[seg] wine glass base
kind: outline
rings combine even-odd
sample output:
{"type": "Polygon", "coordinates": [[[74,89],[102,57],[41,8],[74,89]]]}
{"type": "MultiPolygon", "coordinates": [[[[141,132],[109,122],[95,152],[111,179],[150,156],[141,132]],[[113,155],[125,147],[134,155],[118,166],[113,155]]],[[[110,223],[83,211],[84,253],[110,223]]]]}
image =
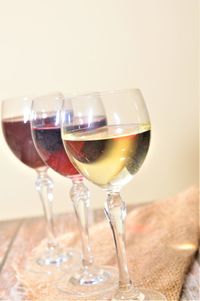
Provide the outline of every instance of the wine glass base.
{"type": "Polygon", "coordinates": [[[62,252],[58,254],[59,253],[53,254],[47,254],[47,256],[45,256],[45,255],[41,257],[36,260],[39,265],[42,266],[59,266],[63,264],[64,263],[66,263],[71,264],[69,263],[73,261],[73,263],[75,259],[76,261],[76,257],[79,257],[79,262],[80,260],[80,254],[77,252],[73,250],[68,250],[67,252],[63,253],[62,252]]]}
{"type": "Polygon", "coordinates": [[[133,301],[160,301],[164,300],[167,301],[167,299],[163,294],[159,292],[154,290],[141,288],[137,288],[136,293],[134,288],[128,291],[119,291],[115,294],[114,298],[111,299],[111,301],[133,301]]]}
{"type": "Polygon", "coordinates": [[[80,299],[82,297],[86,297],[96,295],[103,292],[113,290],[117,288],[118,282],[118,274],[117,269],[111,267],[103,266],[102,268],[94,267],[87,269],[82,269],[68,276],[66,275],[59,280],[56,285],[59,290],[64,293],[71,296],[72,298],[76,296],[80,299]]]}
{"type": "Polygon", "coordinates": [[[26,265],[26,269],[30,272],[42,274],[47,274],[45,275],[50,276],[53,274],[58,273],[59,278],[62,272],[63,275],[63,271],[59,268],[63,267],[66,271],[70,272],[73,270],[77,269],[80,265],[81,261],[81,257],[79,252],[75,250],[66,250],[62,252],[58,250],[60,252],[52,253],[47,252],[40,256],[40,257],[35,255],[31,257],[28,261],[26,265]]]}

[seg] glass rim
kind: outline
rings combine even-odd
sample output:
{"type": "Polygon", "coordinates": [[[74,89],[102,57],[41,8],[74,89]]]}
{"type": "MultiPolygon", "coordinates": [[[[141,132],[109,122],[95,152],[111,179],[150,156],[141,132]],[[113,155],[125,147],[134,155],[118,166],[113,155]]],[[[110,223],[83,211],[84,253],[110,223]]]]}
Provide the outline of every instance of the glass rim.
{"type": "Polygon", "coordinates": [[[103,95],[101,96],[105,95],[120,94],[126,92],[134,92],[132,91],[138,92],[142,94],[141,90],[138,88],[123,88],[121,89],[116,89],[100,90],[94,91],[71,95],[64,94],[66,98],[71,99],[73,99],[81,97],[85,97],[95,95],[103,95]]]}
{"type": "Polygon", "coordinates": [[[47,97],[58,96],[60,97],[61,95],[64,99],[64,95],[62,91],[51,91],[51,92],[43,94],[37,95],[32,98],[32,102],[39,101],[46,101],[50,99],[46,99],[47,97]]]}
{"type": "Polygon", "coordinates": [[[33,99],[34,95],[28,94],[26,95],[25,93],[25,95],[9,97],[5,98],[1,100],[1,104],[8,102],[20,100],[22,101],[29,100],[31,101],[33,99]]]}
{"type": "Polygon", "coordinates": [[[48,96],[56,94],[62,94],[62,95],[64,94],[60,91],[53,91],[48,93],[42,94],[44,93],[40,94],[27,94],[29,93],[25,94],[19,95],[3,98],[1,101],[2,104],[6,102],[8,102],[18,100],[28,100],[33,101],[39,99],[39,98],[48,96]]]}

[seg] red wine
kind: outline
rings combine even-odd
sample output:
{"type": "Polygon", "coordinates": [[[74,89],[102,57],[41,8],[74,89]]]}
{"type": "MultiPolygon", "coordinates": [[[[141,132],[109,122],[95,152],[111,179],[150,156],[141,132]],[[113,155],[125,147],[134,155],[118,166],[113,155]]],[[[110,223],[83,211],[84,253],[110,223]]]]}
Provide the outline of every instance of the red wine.
{"type": "Polygon", "coordinates": [[[81,131],[77,132],[66,133],[63,137],[63,141],[70,158],[80,172],[87,178],[94,183],[106,189],[112,186],[121,186],[128,182],[139,169],[145,158],[149,147],[150,139],[150,125],[134,125],[120,126],[106,126],[102,128],[86,132],[81,131]]]}
{"type": "Polygon", "coordinates": [[[31,134],[30,121],[25,122],[23,121],[23,117],[19,117],[15,118],[11,118],[2,120],[2,126],[5,139],[8,145],[12,151],[20,161],[21,161],[28,166],[35,169],[40,167],[45,166],[45,164],[40,157],[35,148],[32,138],[31,134]]]}
{"type": "Polygon", "coordinates": [[[33,128],[33,131],[32,131],[36,147],[40,155],[47,165],[60,174],[64,176],[73,176],[79,174],[78,172],[70,161],[65,151],[61,137],[61,132],[60,127],[54,127],[50,125],[49,126],[42,128],[33,128]]]}
{"type": "MultiPolygon", "coordinates": [[[[32,127],[32,132],[35,144],[38,151],[41,157],[49,167],[53,169],[61,175],[71,177],[69,176],[79,175],[79,173],[70,160],[65,150],[61,136],[61,131],[60,126],[54,125],[57,123],[56,116],[52,116],[45,118],[36,120],[35,123],[36,125],[32,127]]],[[[92,128],[104,126],[106,121],[104,117],[99,117],[89,125],[92,128]]],[[[88,124],[84,123],[83,125],[79,126],[74,125],[69,128],[75,131],[81,128],[84,132],[85,127],[86,129],[88,124]]]]}

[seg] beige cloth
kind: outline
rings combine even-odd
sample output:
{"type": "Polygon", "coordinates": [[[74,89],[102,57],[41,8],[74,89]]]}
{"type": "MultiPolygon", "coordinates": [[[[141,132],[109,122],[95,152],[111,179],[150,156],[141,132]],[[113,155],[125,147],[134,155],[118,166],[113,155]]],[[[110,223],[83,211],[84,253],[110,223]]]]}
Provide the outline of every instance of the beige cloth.
{"type": "MultiPolygon", "coordinates": [[[[181,291],[186,275],[193,260],[198,247],[199,232],[198,225],[198,217],[199,193],[197,189],[193,187],[177,196],[159,202],[155,202],[139,207],[128,214],[127,221],[127,253],[129,261],[129,265],[132,278],[136,286],[155,289],[161,292],[166,296],[168,300],[179,300],[181,291]]],[[[91,238],[95,257],[98,264],[115,265],[116,260],[110,228],[107,222],[104,221],[94,226],[91,230],[91,238]]],[[[28,277],[24,271],[18,267],[17,274],[20,281],[24,286],[24,299],[33,300],[71,300],[65,295],[60,295],[50,280],[42,282],[36,278],[28,277]]],[[[86,300],[93,299],[88,298],[86,300]]]]}

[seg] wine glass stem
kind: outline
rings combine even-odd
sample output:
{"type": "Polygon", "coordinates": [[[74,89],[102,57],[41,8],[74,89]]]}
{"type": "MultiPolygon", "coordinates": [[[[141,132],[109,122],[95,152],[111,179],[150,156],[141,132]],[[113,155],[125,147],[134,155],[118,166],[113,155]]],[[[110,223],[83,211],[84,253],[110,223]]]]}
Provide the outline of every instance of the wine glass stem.
{"type": "Polygon", "coordinates": [[[121,197],[119,192],[117,192],[107,191],[107,197],[104,210],[107,217],[109,221],[111,227],[115,245],[117,256],[117,260],[119,272],[119,289],[126,290],[132,288],[132,284],[129,273],[128,268],[125,241],[125,231],[126,211],[126,207],[124,202],[121,197]]]}
{"type": "Polygon", "coordinates": [[[86,269],[93,264],[93,259],[89,238],[89,228],[88,224],[89,218],[89,191],[87,187],[85,185],[82,178],[78,177],[77,179],[76,177],[72,179],[72,181],[73,185],[70,191],[70,195],[74,208],[78,226],[81,238],[82,248],[82,265],[84,269],[86,269]]]}
{"type": "Polygon", "coordinates": [[[57,244],[57,242],[55,236],[54,224],[53,215],[53,183],[52,179],[48,176],[47,172],[47,168],[39,170],[36,170],[38,175],[36,179],[35,186],[37,191],[38,191],[43,208],[45,218],[46,222],[46,226],[48,242],[48,248],[51,252],[52,251],[56,248],[57,244]]]}

